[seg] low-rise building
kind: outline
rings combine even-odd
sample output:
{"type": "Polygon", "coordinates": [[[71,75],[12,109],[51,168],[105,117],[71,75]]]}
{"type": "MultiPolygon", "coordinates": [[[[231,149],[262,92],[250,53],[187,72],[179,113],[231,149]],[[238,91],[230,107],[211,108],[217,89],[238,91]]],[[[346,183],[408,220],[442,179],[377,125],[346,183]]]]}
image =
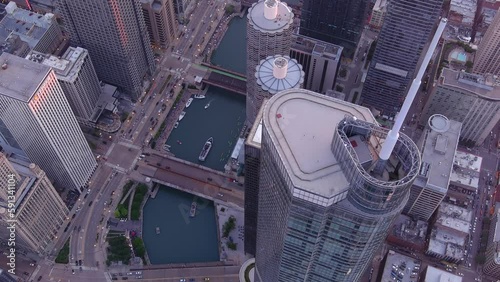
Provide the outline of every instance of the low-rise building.
{"type": "Polygon", "coordinates": [[[474,23],[474,20],[477,7],[477,0],[450,0],[450,13],[449,18],[455,23],[470,26],[474,23]]]}
{"type": "Polygon", "coordinates": [[[377,0],[373,8],[369,24],[372,28],[379,29],[381,28],[386,14],[387,12],[387,7],[388,1],[386,0],[377,0]]]}
{"type": "Polygon", "coordinates": [[[428,266],[423,276],[425,277],[423,281],[428,282],[462,282],[462,277],[453,274],[436,268],[434,267],[428,266]]]}
{"type": "Polygon", "coordinates": [[[401,214],[396,219],[392,227],[386,240],[392,244],[397,245],[403,247],[407,249],[415,250],[421,252],[425,252],[425,246],[428,227],[428,223],[421,220],[417,220],[413,219],[408,216],[401,214]]]}
{"type": "Polygon", "coordinates": [[[479,178],[480,170],[482,162],[482,157],[478,156],[468,153],[460,151],[456,151],[454,161],[453,169],[451,173],[450,182],[450,186],[468,190],[472,192],[476,193],[479,186],[479,178]]]}
{"type": "Polygon", "coordinates": [[[393,251],[389,251],[386,256],[385,263],[382,276],[380,282],[392,282],[396,281],[405,282],[410,282],[418,280],[418,273],[420,272],[421,262],[420,260],[416,260],[413,258],[393,251]]]}

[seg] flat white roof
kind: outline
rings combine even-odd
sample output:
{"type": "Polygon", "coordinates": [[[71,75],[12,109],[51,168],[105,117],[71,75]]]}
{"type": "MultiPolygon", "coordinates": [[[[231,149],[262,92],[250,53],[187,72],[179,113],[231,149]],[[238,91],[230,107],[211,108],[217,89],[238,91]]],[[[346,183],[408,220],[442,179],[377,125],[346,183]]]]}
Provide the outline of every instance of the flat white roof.
{"type": "Polygon", "coordinates": [[[5,96],[25,102],[29,102],[32,97],[46,78],[51,70],[50,66],[39,64],[5,52],[0,55],[0,94],[5,96]]]}
{"type": "Polygon", "coordinates": [[[289,89],[281,92],[273,96],[265,106],[263,117],[264,128],[269,134],[296,189],[301,190],[307,194],[312,194],[325,199],[330,199],[346,191],[349,185],[349,181],[345,177],[341,169],[339,161],[335,157],[332,152],[331,146],[336,126],[345,116],[354,116],[361,120],[377,124],[370,110],[364,107],[332,98],[310,91],[302,89],[289,89]]]}
{"type": "Polygon", "coordinates": [[[479,183],[479,174],[482,162],[482,157],[467,153],[466,152],[456,151],[454,160],[454,164],[456,168],[452,170],[450,181],[455,182],[461,185],[471,187],[477,190],[479,183]]]}
{"type": "Polygon", "coordinates": [[[253,28],[262,32],[271,33],[275,33],[280,32],[288,28],[292,25],[294,16],[292,11],[285,2],[277,1],[278,7],[278,16],[274,20],[269,20],[264,17],[265,1],[260,1],[255,3],[249,8],[247,17],[249,21],[248,22],[253,28]]]}
{"type": "Polygon", "coordinates": [[[462,277],[458,276],[442,270],[435,268],[431,266],[428,266],[427,269],[425,279],[426,282],[462,282],[462,277]]]}
{"type": "Polygon", "coordinates": [[[300,87],[304,80],[304,73],[300,64],[296,60],[291,58],[287,56],[283,56],[288,62],[287,67],[286,76],[283,78],[276,78],[273,73],[275,59],[282,56],[278,55],[270,56],[260,62],[256,69],[255,77],[257,78],[257,83],[261,86],[263,90],[267,91],[272,94],[276,93],[283,90],[300,87]]]}

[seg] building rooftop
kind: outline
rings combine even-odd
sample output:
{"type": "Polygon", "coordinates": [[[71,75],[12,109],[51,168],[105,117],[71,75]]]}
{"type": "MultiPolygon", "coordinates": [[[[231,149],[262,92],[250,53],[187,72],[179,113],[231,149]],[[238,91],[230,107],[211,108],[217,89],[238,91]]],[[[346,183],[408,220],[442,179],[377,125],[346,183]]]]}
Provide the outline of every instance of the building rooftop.
{"type": "Polygon", "coordinates": [[[472,221],[473,215],[472,211],[455,205],[444,202],[442,202],[438,208],[437,223],[452,229],[468,234],[471,221],[472,221]]]}
{"type": "Polygon", "coordinates": [[[366,108],[303,89],[289,89],[276,94],[265,106],[263,118],[266,129],[275,144],[293,184],[301,192],[316,197],[320,197],[328,202],[334,197],[346,191],[349,187],[349,183],[341,169],[339,162],[332,153],[332,139],[337,129],[336,124],[343,120],[345,116],[354,116],[359,120],[377,124],[370,110],[366,108]]]}
{"type": "Polygon", "coordinates": [[[300,64],[294,59],[287,56],[276,55],[274,56],[270,56],[260,62],[256,69],[255,77],[257,78],[257,84],[261,86],[263,90],[273,94],[283,90],[300,87],[304,80],[304,73],[300,64]],[[287,62],[282,66],[285,77],[276,77],[274,73],[275,65],[278,60],[281,62],[287,62]]]}
{"type": "Polygon", "coordinates": [[[54,69],[58,79],[70,82],[74,82],[78,76],[79,73],[85,61],[85,59],[88,55],[88,51],[80,47],[69,47],[63,56],[59,58],[55,56],[34,51],[30,52],[30,54],[25,58],[32,61],[46,65],[54,69]]]}
{"type": "Polygon", "coordinates": [[[297,50],[310,54],[314,54],[314,55],[331,59],[335,59],[340,60],[343,49],[343,47],[333,44],[322,41],[298,34],[294,34],[292,43],[291,48],[297,50]]]}
{"type": "Polygon", "coordinates": [[[263,128],[262,122],[263,114],[265,106],[268,100],[269,99],[264,99],[261,107],[260,108],[255,121],[252,127],[246,140],[246,144],[254,147],[259,149],[261,148],[262,136],[262,126],[263,128]]]}
{"type": "Polygon", "coordinates": [[[500,80],[490,75],[486,76],[457,71],[446,68],[443,68],[440,81],[441,85],[446,86],[450,86],[462,89],[480,96],[487,99],[500,100],[500,80]]]}
{"type": "Polygon", "coordinates": [[[0,56],[0,94],[12,98],[25,102],[29,102],[31,98],[36,92],[51,70],[50,67],[27,60],[8,53],[2,53],[0,56]]]}
{"type": "Polygon", "coordinates": [[[406,256],[397,252],[389,251],[387,257],[382,276],[381,282],[392,282],[397,280],[392,277],[400,277],[399,281],[404,282],[411,282],[416,280],[417,274],[411,273],[414,271],[421,272],[414,269],[417,265],[420,269],[421,262],[411,257],[406,256]]]}
{"type": "Polygon", "coordinates": [[[405,215],[401,214],[396,218],[391,229],[390,234],[399,238],[405,241],[410,241],[414,244],[419,244],[423,245],[425,242],[428,226],[427,222],[420,220],[416,221],[405,215]]]}
{"type": "Polygon", "coordinates": [[[465,237],[463,237],[450,230],[446,230],[439,228],[434,228],[431,232],[431,237],[428,244],[428,251],[445,256],[447,256],[459,260],[461,260],[464,256],[465,237]]]}
{"type": "Polygon", "coordinates": [[[432,188],[441,192],[446,193],[449,184],[451,172],[453,167],[455,154],[458,145],[462,124],[456,121],[450,120],[441,115],[432,115],[429,120],[428,125],[423,135],[423,143],[421,147],[422,161],[422,168],[419,173],[419,176],[413,184],[422,187],[432,188]]]}
{"type": "MultiPolygon", "coordinates": [[[[277,33],[287,29],[292,25],[294,16],[292,11],[290,7],[288,7],[286,3],[276,0],[262,0],[253,4],[251,8],[249,8],[247,18],[248,18],[248,22],[253,28],[262,32],[269,33],[277,33]],[[266,18],[264,14],[266,11],[270,11],[269,5],[275,7],[275,16],[271,19],[266,18]]],[[[269,12],[272,14],[273,12],[269,12]]]]}
{"type": "Polygon", "coordinates": [[[462,277],[458,276],[442,270],[435,268],[431,266],[428,266],[427,269],[425,279],[426,282],[462,282],[462,277]]]}
{"type": "Polygon", "coordinates": [[[458,184],[461,186],[467,186],[472,188],[477,189],[479,184],[479,174],[482,162],[482,157],[467,153],[466,152],[456,151],[454,160],[454,164],[450,179],[450,181],[458,184]]]}
{"type": "Polygon", "coordinates": [[[475,16],[475,14],[477,7],[477,0],[451,0],[450,3],[450,11],[455,12],[463,16],[464,20],[464,22],[468,23],[472,23],[473,20],[475,16]]]}
{"type": "Polygon", "coordinates": [[[19,35],[20,39],[28,44],[30,48],[34,48],[39,41],[54,22],[53,17],[55,16],[50,13],[43,15],[19,8],[17,6],[14,2],[10,2],[6,7],[7,14],[5,16],[0,22],[0,46],[4,45],[9,37],[15,35],[19,35]]]}

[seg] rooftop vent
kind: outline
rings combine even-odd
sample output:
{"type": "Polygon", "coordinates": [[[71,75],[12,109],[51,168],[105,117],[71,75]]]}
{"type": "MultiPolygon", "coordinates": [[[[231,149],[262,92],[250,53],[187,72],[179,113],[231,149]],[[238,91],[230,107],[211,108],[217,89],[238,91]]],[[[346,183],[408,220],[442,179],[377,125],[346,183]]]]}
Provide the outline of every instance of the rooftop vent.
{"type": "Polygon", "coordinates": [[[273,75],[274,77],[278,79],[282,79],[286,77],[287,74],[288,60],[283,57],[279,57],[274,60],[273,75]]]}

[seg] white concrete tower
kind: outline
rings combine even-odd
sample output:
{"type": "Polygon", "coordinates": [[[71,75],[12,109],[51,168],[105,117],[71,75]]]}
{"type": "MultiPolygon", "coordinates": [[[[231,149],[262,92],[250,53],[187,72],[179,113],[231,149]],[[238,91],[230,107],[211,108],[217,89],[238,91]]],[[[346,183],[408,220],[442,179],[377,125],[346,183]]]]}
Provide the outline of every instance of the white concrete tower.
{"type": "Polygon", "coordinates": [[[13,137],[31,161],[40,165],[57,188],[81,190],[86,184],[96,167],[97,163],[81,130],[53,70],[48,66],[30,61],[4,52],[0,57],[0,118],[5,126],[2,130],[7,130],[13,137]]]}
{"type": "MultiPolygon", "coordinates": [[[[294,16],[291,9],[286,3],[275,0],[263,0],[252,5],[248,12],[247,33],[247,89],[251,89],[256,83],[255,70],[260,61],[268,57],[278,54],[289,54],[292,38],[293,20],[294,16]]],[[[247,95],[246,103],[247,107],[247,124],[253,124],[254,120],[262,101],[256,101],[252,95],[247,95]]]]}

